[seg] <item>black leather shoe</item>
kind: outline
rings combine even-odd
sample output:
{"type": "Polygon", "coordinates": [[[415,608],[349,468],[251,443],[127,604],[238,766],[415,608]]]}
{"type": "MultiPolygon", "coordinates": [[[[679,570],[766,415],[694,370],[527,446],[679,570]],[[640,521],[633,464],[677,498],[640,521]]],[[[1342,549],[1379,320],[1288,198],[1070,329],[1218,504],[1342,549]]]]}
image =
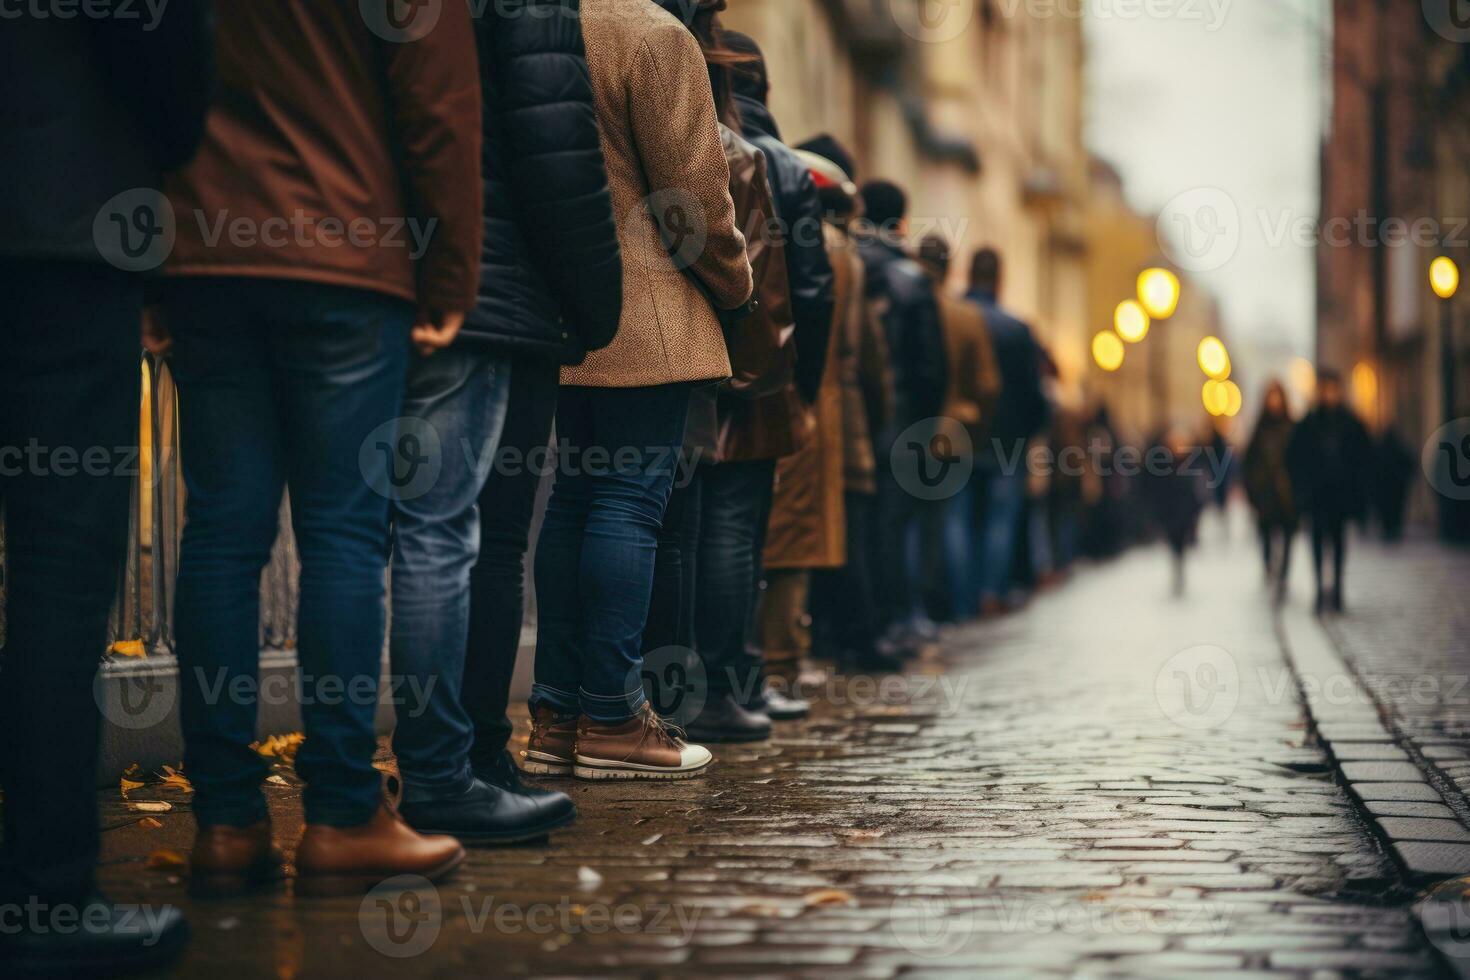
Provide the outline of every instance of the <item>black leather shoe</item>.
{"type": "Polygon", "coordinates": [[[420,834],[453,836],[468,845],[514,844],[544,837],[551,831],[570,824],[577,816],[576,806],[565,793],[550,793],[535,795],[514,792],[491,785],[477,778],[463,795],[455,798],[399,803],[399,815],[420,834]]]}
{"type": "Polygon", "coordinates": [[[685,729],[690,741],[698,743],[734,743],[764,741],[771,735],[771,718],[765,714],[749,710],[737,703],[733,695],[729,693],[713,697],[706,703],[698,716],[685,729]]]}
{"type": "Polygon", "coordinates": [[[774,689],[768,688],[765,693],[766,713],[773,721],[785,721],[798,720],[809,716],[812,705],[806,699],[786,694],[774,689]]]}
{"type": "Polygon", "coordinates": [[[8,977],[40,977],[97,975],[106,976],[162,968],[178,956],[190,934],[189,926],[181,911],[170,905],[116,905],[97,893],[78,904],[40,904],[20,910],[19,932],[0,930],[0,975],[8,977]]]}
{"type": "Polygon", "coordinates": [[[905,669],[906,661],[902,655],[881,649],[875,645],[865,650],[855,650],[845,651],[839,661],[840,672],[844,674],[893,674],[900,673],[905,669]]]}
{"type": "Polygon", "coordinates": [[[510,793],[537,799],[554,798],[570,798],[564,793],[533,786],[523,782],[522,771],[515,761],[509,750],[504,750],[482,763],[472,762],[474,776],[482,782],[510,793]]]}

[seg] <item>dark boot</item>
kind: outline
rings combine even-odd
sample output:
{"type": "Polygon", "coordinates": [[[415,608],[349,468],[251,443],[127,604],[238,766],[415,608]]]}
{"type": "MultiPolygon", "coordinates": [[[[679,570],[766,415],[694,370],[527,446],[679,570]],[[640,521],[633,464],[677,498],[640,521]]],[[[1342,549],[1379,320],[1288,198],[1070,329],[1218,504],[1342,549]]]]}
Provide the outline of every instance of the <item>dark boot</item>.
{"type": "Polygon", "coordinates": [[[513,844],[543,838],[551,831],[571,823],[577,816],[576,808],[569,796],[562,793],[545,793],[533,796],[528,793],[518,793],[475,779],[467,791],[455,797],[401,803],[399,810],[405,821],[420,833],[452,836],[469,845],[513,844]]]}
{"type": "Polygon", "coordinates": [[[50,976],[65,977],[111,975],[157,969],[167,965],[180,953],[189,936],[189,925],[180,911],[171,905],[116,907],[101,894],[94,894],[79,902],[37,906],[41,928],[33,931],[29,923],[34,913],[22,910],[18,931],[0,930],[0,975],[11,977],[50,976]],[[45,927],[56,914],[65,914],[68,925],[64,930],[45,927]]]}
{"type": "Polygon", "coordinates": [[[737,702],[733,694],[712,695],[699,714],[686,728],[689,738],[702,743],[732,743],[764,741],[771,735],[771,718],[765,714],[749,710],[737,702]]]}
{"type": "Polygon", "coordinates": [[[206,826],[199,829],[191,856],[190,893],[200,897],[230,897],[267,887],[284,877],[284,859],[280,851],[273,845],[271,824],[267,819],[249,827],[206,826]]]}

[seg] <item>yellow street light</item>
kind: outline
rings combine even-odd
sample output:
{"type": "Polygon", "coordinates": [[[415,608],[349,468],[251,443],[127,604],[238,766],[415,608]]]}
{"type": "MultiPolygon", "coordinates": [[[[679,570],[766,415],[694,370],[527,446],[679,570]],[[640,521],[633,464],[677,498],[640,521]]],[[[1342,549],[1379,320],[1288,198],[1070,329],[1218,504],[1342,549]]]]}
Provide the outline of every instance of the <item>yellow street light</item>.
{"type": "Polygon", "coordinates": [[[1199,365],[1204,373],[1213,380],[1222,381],[1227,380],[1231,373],[1231,362],[1225,345],[1218,337],[1208,336],[1200,342],[1197,353],[1199,365]]]}
{"type": "Polygon", "coordinates": [[[1114,329],[1119,337],[1129,343],[1140,343],[1148,334],[1151,324],[1150,317],[1141,304],[1133,300],[1125,300],[1116,307],[1114,319],[1114,329]]]}
{"type": "Polygon", "coordinates": [[[1115,372],[1122,366],[1125,356],[1125,348],[1121,339],[1111,331],[1102,331],[1095,336],[1092,343],[1092,352],[1095,361],[1100,368],[1107,372],[1115,372]]]}
{"type": "Polygon", "coordinates": [[[1236,383],[1230,379],[1220,383],[1226,391],[1226,406],[1223,415],[1228,418],[1235,418],[1243,408],[1243,393],[1236,383]]]}
{"type": "Polygon", "coordinates": [[[1289,366],[1288,375],[1292,386],[1303,398],[1310,398],[1316,390],[1316,371],[1312,362],[1303,357],[1298,357],[1293,359],[1289,366]]]}
{"type": "Polygon", "coordinates": [[[1202,400],[1205,408],[1211,416],[1220,417],[1224,415],[1229,405],[1229,397],[1223,383],[1212,379],[1206,381],[1202,389],[1202,400]]]}
{"type": "Polygon", "coordinates": [[[1434,259],[1430,267],[1430,281],[1432,288],[1438,297],[1445,300],[1452,299],[1457,293],[1460,283],[1460,271],[1456,263],[1448,257],[1441,256],[1434,259]]]}
{"type": "Polygon", "coordinates": [[[1180,298],[1181,288],[1179,279],[1173,272],[1162,268],[1150,268],[1141,273],[1137,282],[1138,297],[1148,315],[1157,320],[1164,320],[1173,316],[1177,309],[1180,298]]]}

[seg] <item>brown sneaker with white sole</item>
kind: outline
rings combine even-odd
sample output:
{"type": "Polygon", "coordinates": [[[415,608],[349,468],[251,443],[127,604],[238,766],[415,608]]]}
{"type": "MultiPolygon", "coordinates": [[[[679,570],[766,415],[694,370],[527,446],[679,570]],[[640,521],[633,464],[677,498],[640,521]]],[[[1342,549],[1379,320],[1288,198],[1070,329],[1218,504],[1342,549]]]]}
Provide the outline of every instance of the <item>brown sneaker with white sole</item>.
{"type": "Polygon", "coordinates": [[[682,737],[682,731],[661,720],[646,701],[636,716],[624,723],[610,724],[595,722],[584,716],[578,721],[574,773],[578,778],[598,780],[615,779],[683,779],[700,775],[714,759],[704,746],[688,744],[682,737]]]}
{"type": "Polygon", "coordinates": [[[528,774],[559,776],[572,775],[575,743],[577,733],[578,716],[574,714],[562,715],[543,705],[535,710],[532,717],[532,729],[528,746],[524,753],[521,769],[528,774]]]}

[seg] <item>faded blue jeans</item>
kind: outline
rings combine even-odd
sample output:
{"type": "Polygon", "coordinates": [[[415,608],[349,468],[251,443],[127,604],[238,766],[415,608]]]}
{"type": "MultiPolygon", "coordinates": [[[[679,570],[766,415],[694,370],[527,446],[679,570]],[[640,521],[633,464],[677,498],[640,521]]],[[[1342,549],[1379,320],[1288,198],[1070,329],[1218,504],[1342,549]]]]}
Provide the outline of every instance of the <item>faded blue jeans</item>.
{"type": "Polygon", "coordinates": [[[543,705],[563,714],[583,713],[597,722],[618,723],[634,716],[645,702],[641,648],[653,583],[658,535],[676,476],[691,389],[688,383],[636,388],[562,387],[557,411],[557,476],[537,546],[535,573],[539,625],[531,708],[543,705]]]}
{"type": "Polygon", "coordinates": [[[303,797],[307,823],[354,826],[369,821],[381,803],[381,777],[372,765],[384,630],[384,570],[388,555],[388,459],[374,448],[391,428],[402,401],[414,306],[382,293],[314,283],[250,278],[182,278],[165,284],[165,312],[175,339],[172,364],[179,391],[180,457],[188,493],[175,604],[185,768],[196,790],[192,808],[201,825],[249,826],[268,815],[260,787],[267,765],[249,745],[257,736],[261,574],[277,536],[283,486],[289,486],[292,522],[301,563],[298,638],[305,740],[296,757],[297,770],[308,783],[303,797]]]}
{"type": "Polygon", "coordinates": [[[1003,467],[986,473],[986,498],[983,524],[979,530],[981,537],[978,551],[982,562],[979,572],[981,598],[1005,601],[1011,592],[1013,581],[1012,570],[1016,545],[1025,502],[1027,474],[1024,468],[1007,470],[1003,467]]]}
{"type": "Polygon", "coordinates": [[[411,363],[395,452],[390,639],[390,660],[397,725],[392,738],[407,801],[414,802],[462,794],[473,780],[469,756],[475,729],[461,699],[470,609],[470,574],[481,548],[478,499],[492,468],[507,414],[511,368],[509,357],[460,345],[411,363]]]}

